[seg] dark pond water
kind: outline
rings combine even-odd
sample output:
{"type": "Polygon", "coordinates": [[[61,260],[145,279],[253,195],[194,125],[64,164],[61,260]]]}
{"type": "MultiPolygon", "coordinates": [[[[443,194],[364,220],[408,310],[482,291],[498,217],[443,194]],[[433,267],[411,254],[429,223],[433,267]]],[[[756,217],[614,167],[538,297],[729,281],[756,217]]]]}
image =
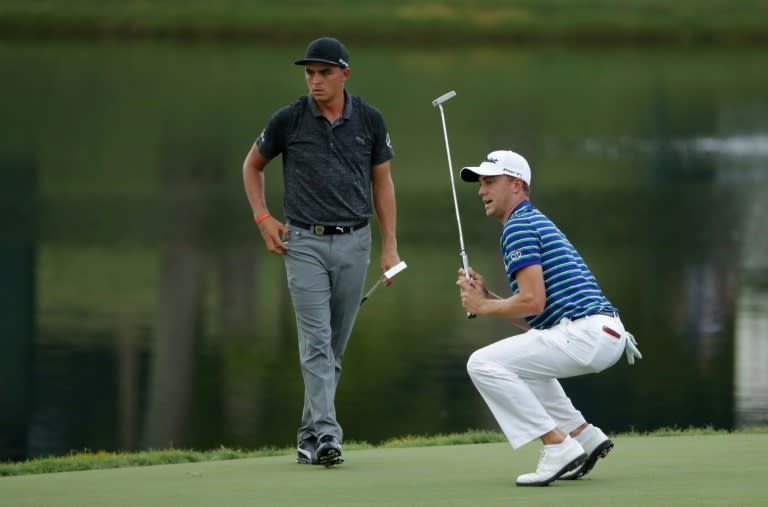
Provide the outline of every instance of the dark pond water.
{"type": "MultiPolygon", "coordinates": [[[[384,111],[397,154],[393,167],[398,199],[400,255],[410,266],[392,287],[377,292],[361,311],[347,356],[337,406],[347,439],[376,443],[394,436],[498,428],[465,373],[465,362],[472,350],[516,331],[504,321],[464,319],[453,280],[460,260],[440,117],[430,101],[451,89],[458,93],[445,107],[454,167],[475,163],[492,149],[507,148],[526,154],[534,170],[533,201],[559,224],[584,255],[646,357],[633,368],[622,362],[601,375],[563,381],[568,392],[587,417],[609,432],[709,425],[724,429],[768,423],[768,71],[759,51],[668,51],[471,48],[447,51],[353,46],[351,89],[384,111]]],[[[297,361],[295,331],[281,260],[265,252],[242,191],[241,164],[246,152],[272,112],[305,92],[301,69],[292,64],[305,45],[290,47],[234,46],[0,44],[0,163],[2,299],[0,303],[0,459],[16,459],[81,450],[127,450],[152,447],[254,447],[291,445],[299,416],[302,388],[297,361]]],[[[469,262],[502,294],[507,290],[497,247],[497,225],[485,219],[473,185],[457,185],[469,262]]],[[[281,210],[280,164],[267,170],[268,198],[273,211],[281,210]]]]}

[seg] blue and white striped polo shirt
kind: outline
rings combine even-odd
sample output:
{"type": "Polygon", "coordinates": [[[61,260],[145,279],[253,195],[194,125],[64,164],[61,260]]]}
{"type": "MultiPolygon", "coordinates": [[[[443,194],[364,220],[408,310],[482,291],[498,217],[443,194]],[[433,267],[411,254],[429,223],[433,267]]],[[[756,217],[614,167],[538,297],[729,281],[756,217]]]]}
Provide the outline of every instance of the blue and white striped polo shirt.
{"type": "Polygon", "coordinates": [[[514,274],[526,266],[537,264],[542,265],[546,295],[546,304],[542,313],[525,318],[532,328],[545,329],[552,327],[565,317],[572,319],[597,313],[604,310],[616,311],[600,289],[595,278],[577,251],[560,230],[542,213],[526,200],[515,208],[504,226],[501,237],[501,247],[507,274],[513,293],[519,293],[519,288],[514,274]]]}

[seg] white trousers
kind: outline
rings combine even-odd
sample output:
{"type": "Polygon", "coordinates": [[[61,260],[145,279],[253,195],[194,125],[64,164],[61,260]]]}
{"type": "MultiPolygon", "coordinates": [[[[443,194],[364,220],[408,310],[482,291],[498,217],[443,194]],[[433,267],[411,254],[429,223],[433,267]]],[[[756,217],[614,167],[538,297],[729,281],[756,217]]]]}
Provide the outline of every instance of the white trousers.
{"type": "Polygon", "coordinates": [[[475,351],[468,360],[467,369],[472,381],[489,407],[511,445],[516,449],[556,428],[569,433],[587,421],[567,397],[558,379],[599,372],[615,364],[623,353],[627,336],[619,317],[595,315],[571,321],[567,319],[547,330],[530,330],[522,334],[507,338],[475,351]]]}

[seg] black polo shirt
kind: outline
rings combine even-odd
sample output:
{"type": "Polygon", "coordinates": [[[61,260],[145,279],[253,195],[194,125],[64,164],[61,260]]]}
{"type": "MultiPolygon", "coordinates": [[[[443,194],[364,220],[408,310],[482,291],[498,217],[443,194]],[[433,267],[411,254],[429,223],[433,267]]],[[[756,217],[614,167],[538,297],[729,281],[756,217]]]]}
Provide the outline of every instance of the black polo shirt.
{"type": "Polygon", "coordinates": [[[371,168],[391,159],[394,155],[382,114],[375,108],[358,97],[353,97],[345,90],[345,105],[342,115],[333,125],[323,116],[312,97],[307,95],[284,107],[274,114],[255,142],[264,158],[271,159],[282,153],[284,176],[284,210],[287,218],[306,223],[347,226],[356,224],[372,216],[371,195],[371,168]]]}

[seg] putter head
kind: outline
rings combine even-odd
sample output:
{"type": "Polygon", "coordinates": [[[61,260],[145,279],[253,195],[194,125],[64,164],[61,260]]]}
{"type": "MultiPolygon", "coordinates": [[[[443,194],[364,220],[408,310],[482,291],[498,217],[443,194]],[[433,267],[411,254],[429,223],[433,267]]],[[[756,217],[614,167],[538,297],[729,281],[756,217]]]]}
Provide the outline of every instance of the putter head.
{"type": "Polygon", "coordinates": [[[361,306],[379,287],[382,283],[383,280],[389,280],[402,271],[407,267],[406,263],[402,261],[392,267],[383,274],[383,278],[379,278],[370,290],[365,294],[360,303],[361,306]]]}
{"type": "Polygon", "coordinates": [[[404,261],[400,261],[400,262],[385,272],[383,276],[388,280],[392,278],[402,271],[408,267],[404,261]]]}
{"type": "Polygon", "coordinates": [[[436,107],[457,95],[455,91],[450,91],[432,101],[432,105],[436,107]]]}

